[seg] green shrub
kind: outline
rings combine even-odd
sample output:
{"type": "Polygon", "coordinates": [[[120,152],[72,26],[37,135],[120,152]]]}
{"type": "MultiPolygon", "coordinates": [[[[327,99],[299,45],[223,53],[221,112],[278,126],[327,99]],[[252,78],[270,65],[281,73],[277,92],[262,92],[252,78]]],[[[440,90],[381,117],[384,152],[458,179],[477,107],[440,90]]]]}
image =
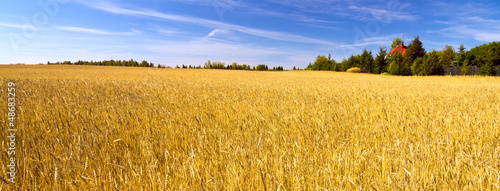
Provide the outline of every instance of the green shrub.
{"type": "Polygon", "coordinates": [[[348,68],[347,72],[354,73],[360,73],[361,69],[357,67],[354,67],[349,69],[348,68]]]}

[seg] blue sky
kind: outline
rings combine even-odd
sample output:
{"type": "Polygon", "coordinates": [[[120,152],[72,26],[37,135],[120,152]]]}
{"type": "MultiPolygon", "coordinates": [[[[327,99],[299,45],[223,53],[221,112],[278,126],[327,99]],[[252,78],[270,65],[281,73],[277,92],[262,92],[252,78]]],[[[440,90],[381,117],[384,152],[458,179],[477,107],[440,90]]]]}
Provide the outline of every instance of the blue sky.
{"type": "Polygon", "coordinates": [[[380,45],[390,46],[394,38],[403,36],[406,44],[419,34],[427,51],[440,50],[446,45],[457,47],[462,44],[469,48],[493,41],[500,41],[500,2],[490,0],[474,1],[437,1],[391,0],[377,1],[355,0],[350,1],[330,0],[257,0],[252,1],[234,0],[97,0],[41,0],[39,1],[6,1],[0,8],[0,52],[0,63],[42,63],[60,61],[126,59],[145,60],[164,65],[201,65],[208,60],[252,65],[263,64],[288,68],[295,66],[303,68],[319,54],[324,55],[330,53],[337,62],[352,55],[361,53],[364,48],[371,49],[375,57],[380,45]]]}

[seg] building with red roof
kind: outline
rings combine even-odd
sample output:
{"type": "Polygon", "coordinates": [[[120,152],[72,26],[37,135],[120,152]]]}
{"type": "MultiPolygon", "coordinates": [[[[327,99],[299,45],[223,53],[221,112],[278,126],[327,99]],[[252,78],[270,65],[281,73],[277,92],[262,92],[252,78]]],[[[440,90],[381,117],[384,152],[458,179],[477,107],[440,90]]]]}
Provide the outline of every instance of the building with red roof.
{"type": "Polygon", "coordinates": [[[400,54],[404,55],[407,49],[407,46],[404,46],[404,43],[402,43],[388,53],[388,55],[393,55],[396,51],[402,53],[400,54]]]}

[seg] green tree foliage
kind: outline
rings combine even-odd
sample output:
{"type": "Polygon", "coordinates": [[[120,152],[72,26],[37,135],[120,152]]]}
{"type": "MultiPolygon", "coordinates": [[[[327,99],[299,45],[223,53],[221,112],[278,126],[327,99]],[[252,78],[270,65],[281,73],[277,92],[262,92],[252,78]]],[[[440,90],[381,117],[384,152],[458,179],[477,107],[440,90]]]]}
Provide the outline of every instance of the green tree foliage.
{"type": "Polygon", "coordinates": [[[217,61],[211,62],[210,60],[206,62],[205,63],[204,68],[207,69],[225,69],[225,63],[223,62],[217,61]]]}
{"type": "Polygon", "coordinates": [[[464,60],[462,65],[461,67],[462,73],[463,75],[467,75],[470,69],[469,60],[467,59],[465,60],[464,60]]]}
{"type": "Polygon", "coordinates": [[[149,63],[147,61],[143,60],[139,66],[142,67],[149,67],[149,63]]]}
{"type": "Polygon", "coordinates": [[[456,54],[456,53],[452,46],[448,45],[447,44],[440,55],[439,61],[442,66],[451,66],[452,62],[455,60],[456,54]]]}
{"type": "Polygon", "coordinates": [[[492,76],[494,75],[494,71],[493,62],[489,61],[490,62],[484,63],[479,72],[479,75],[488,76],[492,76]]]}
{"type": "Polygon", "coordinates": [[[357,55],[358,56],[351,55],[345,62],[345,64],[342,64],[342,71],[346,71],[351,68],[353,67],[357,67],[359,66],[358,62],[359,64],[359,57],[361,56],[357,55]]]}
{"type": "Polygon", "coordinates": [[[409,44],[404,56],[404,61],[403,68],[400,68],[401,75],[408,75],[417,74],[419,73],[412,72],[411,68],[417,58],[423,58],[426,52],[424,48],[423,49],[423,44],[420,40],[418,36],[413,39],[411,43],[409,44]]]}
{"type": "Polygon", "coordinates": [[[427,53],[426,54],[424,58],[422,70],[422,73],[425,75],[444,75],[445,69],[445,68],[440,62],[440,56],[441,52],[437,51],[434,50],[434,51],[427,53]]]}
{"type": "Polygon", "coordinates": [[[338,70],[341,71],[346,71],[348,69],[347,66],[347,59],[344,58],[340,64],[339,63],[338,70]]]}
{"type": "Polygon", "coordinates": [[[460,54],[464,52],[465,52],[466,48],[464,45],[465,44],[461,44],[459,48],[459,52],[458,53],[460,54]]]}
{"type": "Polygon", "coordinates": [[[331,59],[331,55],[328,56],[328,59],[326,56],[322,55],[318,55],[314,63],[310,63],[306,69],[309,70],[319,70],[332,71],[339,70],[341,69],[337,69],[339,65],[335,60],[331,59]]]}
{"type": "Polygon", "coordinates": [[[273,67],[273,70],[278,71],[284,71],[283,66],[276,66],[278,67],[273,67]]]}
{"type": "MultiPolygon", "coordinates": [[[[472,48],[470,51],[466,51],[465,45],[461,44],[457,53],[452,46],[446,45],[442,51],[434,51],[427,53],[418,35],[416,36],[407,47],[404,56],[397,52],[393,55],[389,56],[385,47],[381,46],[379,52],[375,58],[373,58],[371,50],[369,51],[365,48],[361,54],[355,55],[351,55],[348,59],[344,59],[339,63],[332,60],[330,55],[327,57],[319,54],[314,63],[309,63],[306,69],[311,70],[319,70],[346,71],[350,68],[356,67],[360,68],[360,72],[369,72],[377,74],[387,72],[393,75],[444,75],[445,68],[450,66],[454,61],[463,68],[463,73],[468,73],[469,67],[475,65],[481,68],[480,75],[495,75],[496,67],[500,67],[500,42],[493,42],[472,48]]],[[[393,48],[402,43],[402,38],[395,38],[391,47],[393,48]]]]}
{"type": "Polygon", "coordinates": [[[205,61],[204,69],[212,69],[212,65],[210,60],[209,59],[206,63],[205,61]]]}
{"type": "Polygon", "coordinates": [[[423,59],[422,57],[418,57],[414,62],[412,65],[411,69],[414,75],[424,75],[423,70],[422,72],[423,66],[423,59]]]}
{"type": "Polygon", "coordinates": [[[268,70],[268,66],[263,64],[259,64],[259,66],[258,64],[255,70],[258,71],[264,71],[268,70]]]}
{"type": "Polygon", "coordinates": [[[92,61],[84,61],[80,60],[76,62],[72,63],[71,61],[58,62],[52,63],[49,61],[46,63],[49,65],[61,65],[59,64],[68,65],[88,65],[107,66],[120,66],[139,67],[154,67],[154,64],[146,61],[141,62],[141,64],[140,64],[136,61],[132,59],[128,61],[124,60],[123,61],[119,60],[116,61],[112,59],[110,60],[96,61],[90,60],[92,61]]]}
{"type": "Polygon", "coordinates": [[[385,46],[380,46],[379,52],[374,60],[373,64],[374,66],[372,73],[379,74],[387,71],[387,64],[388,62],[386,58],[387,54],[387,51],[385,46]]]}
{"type": "Polygon", "coordinates": [[[403,55],[399,52],[395,52],[391,57],[390,62],[388,69],[388,72],[392,75],[402,75],[404,67],[404,59],[403,55]]]}
{"type": "Polygon", "coordinates": [[[391,50],[395,48],[399,45],[403,43],[403,41],[401,37],[397,37],[399,38],[395,38],[393,41],[391,46],[391,50]]]}
{"type": "Polygon", "coordinates": [[[360,61],[359,59],[360,64],[359,64],[362,71],[364,71],[373,72],[374,68],[375,68],[373,64],[374,60],[372,55],[372,51],[367,51],[366,47],[363,52],[360,56],[360,61]]]}
{"type": "Polygon", "coordinates": [[[476,65],[479,67],[486,66],[484,65],[489,65],[493,67],[500,66],[500,42],[492,42],[490,43],[481,45],[471,49],[471,50],[466,53],[465,59],[469,59],[470,64],[472,65],[476,65]]]}
{"type": "MultiPolygon", "coordinates": [[[[205,62],[204,66],[202,67],[205,69],[219,69],[238,70],[251,70],[251,66],[246,64],[240,65],[236,62],[235,62],[230,65],[228,65],[226,66],[224,62],[216,61],[213,62],[209,60],[210,61],[205,62]]],[[[203,68],[200,66],[198,66],[198,68],[203,68]]]]}
{"type": "Polygon", "coordinates": [[[329,62],[328,58],[327,58],[324,56],[318,56],[315,62],[314,62],[312,70],[329,70],[329,62]]]}
{"type": "MultiPolygon", "coordinates": [[[[459,48],[459,50],[458,54],[455,58],[456,63],[457,61],[458,66],[462,66],[464,64],[465,60],[469,60],[466,58],[467,54],[466,48],[462,43],[459,48]]],[[[468,64],[470,64],[469,62],[468,64]]]]}

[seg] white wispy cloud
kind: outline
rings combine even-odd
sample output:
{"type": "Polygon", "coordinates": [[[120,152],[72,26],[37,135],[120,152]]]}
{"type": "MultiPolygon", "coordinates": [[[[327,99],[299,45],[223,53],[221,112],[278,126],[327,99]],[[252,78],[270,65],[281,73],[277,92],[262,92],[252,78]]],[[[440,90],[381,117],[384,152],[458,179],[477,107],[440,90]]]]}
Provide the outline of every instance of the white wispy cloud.
{"type": "Polygon", "coordinates": [[[428,5],[431,5],[427,14],[435,16],[447,16],[456,18],[483,15],[489,15],[496,12],[491,10],[491,6],[484,4],[488,1],[481,1],[473,2],[475,1],[465,2],[443,1],[438,1],[434,0],[428,5]]]}
{"type": "Polygon", "coordinates": [[[437,33],[447,37],[456,38],[460,38],[465,39],[472,38],[479,41],[487,42],[496,41],[500,41],[500,20],[491,19],[487,19],[476,16],[471,17],[467,17],[461,18],[459,21],[441,22],[438,23],[444,26],[441,29],[427,32],[432,33],[437,33]]]}
{"type": "Polygon", "coordinates": [[[496,19],[497,17],[491,16],[499,13],[498,9],[491,5],[487,1],[481,2],[467,2],[463,3],[453,2],[434,1],[431,14],[439,18],[434,23],[441,26],[438,29],[426,31],[429,33],[435,33],[449,38],[464,39],[472,39],[483,42],[500,41],[500,20],[496,19]]]}
{"type": "Polygon", "coordinates": [[[183,32],[179,32],[181,31],[175,29],[161,28],[156,28],[155,31],[160,34],[167,36],[171,36],[180,34],[183,32]]]}
{"type": "Polygon", "coordinates": [[[495,33],[489,33],[481,32],[483,33],[478,33],[474,35],[474,38],[477,40],[485,42],[500,41],[500,34],[499,32],[495,33]]]}
{"type": "Polygon", "coordinates": [[[21,29],[33,29],[36,28],[32,25],[22,25],[18,24],[6,23],[0,23],[0,26],[12,28],[21,29]]]}
{"type": "Polygon", "coordinates": [[[343,23],[343,21],[335,20],[331,19],[329,20],[313,18],[311,16],[307,16],[303,14],[296,13],[292,13],[280,12],[276,10],[269,10],[258,8],[253,8],[249,13],[258,15],[276,17],[289,20],[302,22],[305,23],[309,23],[330,24],[336,24],[343,23]]]}
{"type": "Polygon", "coordinates": [[[328,20],[313,18],[304,14],[283,12],[278,10],[269,10],[256,5],[249,2],[245,2],[241,0],[169,0],[167,1],[183,3],[193,5],[199,5],[211,7],[217,12],[222,19],[224,14],[235,11],[244,11],[245,13],[257,15],[266,16],[276,17],[289,20],[302,22],[309,23],[313,23],[336,24],[341,23],[340,21],[328,20]]]}
{"type": "Polygon", "coordinates": [[[382,7],[372,8],[373,7],[357,6],[349,6],[348,8],[352,10],[358,12],[359,16],[364,15],[363,19],[370,20],[376,20],[381,22],[390,23],[393,21],[401,20],[406,21],[415,21],[419,18],[418,17],[410,14],[409,13],[396,10],[387,10],[382,7]],[[369,16],[366,15],[368,12],[369,16]]]}
{"type": "Polygon", "coordinates": [[[228,32],[227,30],[221,29],[214,29],[214,30],[210,32],[207,36],[204,37],[204,39],[208,38],[213,37],[217,34],[222,34],[220,33],[225,34],[229,33],[228,32]]]}
{"type": "Polygon", "coordinates": [[[359,44],[368,45],[379,45],[383,44],[388,45],[386,44],[391,44],[393,39],[401,36],[401,34],[391,34],[389,35],[382,36],[370,37],[364,38],[359,40],[359,44]]]}
{"type": "Polygon", "coordinates": [[[317,8],[314,10],[318,10],[318,8],[330,8],[344,4],[347,1],[339,0],[285,0],[287,1],[279,0],[267,0],[270,2],[296,8],[303,9],[312,9],[317,8]]]}
{"type": "Polygon", "coordinates": [[[317,39],[300,35],[293,34],[285,32],[273,31],[248,27],[221,22],[207,19],[188,16],[172,14],[163,13],[152,10],[142,9],[130,9],[124,8],[108,2],[80,2],[92,8],[116,14],[136,16],[145,16],[164,19],[167,20],[192,24],[212,28],[221,28],[226,30],[230,30],[251,35],[256,36],[267,38],[275,40],[292,42],[307,43],[327,45],[336,45],[336,43],[330,42],[325,40],[317,39]]]}
{"type": "Polygon", "coordinates": [[[131,36],[141,34],[141,32],[134,29],[133,29],[129,32],[112,32],[103,30],[88,28],[77,27],[63,26],[56,26],[53,28],[60,30],[72,32],[76,32],[93,34],[106,35],[118,35],[131,36]]]}
{"type": "Polygon", "coordinates": [[[303,12],[311,14],[322,14],[336,16],[343,18],[365,21],[374,21],[372,20],[388,23],[399,20],[408,21],[415,21],[419,19],[419,17],[415,15],[405,11],[411,4],[397,1],[382,1],[380,0],[376,1],[354,0],[350,1],[334,0],[289,0],[285,1],[277,0],[268,0],[271,2],[286,6],[295,8],[303,12]]]}
{"type": "Polygon", "coordinates": [[[246,7],[247,5],[241,0],[168,0],[166,1],[177,2],[182,3],[195,5],[210,6],[216,7],[218,6],[222,8],[231,9],[237,7],[246,7]]]}

